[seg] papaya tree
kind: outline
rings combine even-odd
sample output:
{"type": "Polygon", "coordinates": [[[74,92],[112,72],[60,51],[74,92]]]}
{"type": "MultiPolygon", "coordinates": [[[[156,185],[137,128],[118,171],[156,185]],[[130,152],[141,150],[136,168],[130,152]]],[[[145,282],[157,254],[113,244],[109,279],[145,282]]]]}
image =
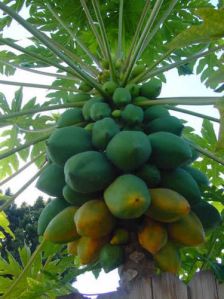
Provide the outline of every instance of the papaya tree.
{"type": "Polygon", "coordinates": [[[26,245],[19,253],[22,266],[17,264],[8,252],[8,260],[0,259],[0,276],[2,298],[37,298],[54,297],[73,291],[71,283],[77,275],[86,271],[97,273],[102,269],[107,272],[119,267],[122,280],[129,268],[130,258],[133,252],[139,253],[135,261],[135,279],[143,276],[147,267],[152,272],[168,271],[179,275],[188,282],[197,270],[213,269],[219,279],[223,279],[223,188],[224,109],[222,96],[224,69],[223,59],[224,15],[224,1],[192,0],[142,0],[138,1],[122,0],[39,1],[35,0],[14,1],[5,0],[0,3],[1,17],[0,28],[2,32],[1,36],[0,69],[2,75],[13,76],[17,70],[42,75],[42,82],[34,83],[1,79],[0,84],[19,86],[11,103],[0,93],[0,113],[1,135],[0,164],[2,184],[19,175],[32,164],[36,164],[38,170],[15,194],[1,197],[1,215],[4,229],[9,229],[6,215],[3,211],[12,204],[21,193],[35,181],[39,190],[54,198],[42,211],[39,217],[37,233],[40,237],[40,244],[32,255],[26,245]],[[217,97],[160,97],[161,90],[166,83],[166,73],[175,68],[181,76],[195,73],[200,76],[202,83],[217,92],[217,97]],[[174,116],[173,111],[203,119],[201,133],[197,135],[193,128],[185,126],[184,121],[174,116]],[[29,34],[25,43],[19,42],[22,37],[18,36],[17,40],[7,37],[7,28],[12,26],[12,20],[23,27],[29,34]],[[27,87],[47,90],[45,99],[41,102],[35,97],[23,103],[23,88],[27,87]],[[220,117],[216,118],[194,111],[194,106],[211,105],[218,110],[220,117]],[[219,124],[219,133],[215,134],[214,123],[219,124]],[[47,77],[52,79],[51,84],[44,83],[47,77]],[[187,110],[181,106],[191,106],[187,110]]]}

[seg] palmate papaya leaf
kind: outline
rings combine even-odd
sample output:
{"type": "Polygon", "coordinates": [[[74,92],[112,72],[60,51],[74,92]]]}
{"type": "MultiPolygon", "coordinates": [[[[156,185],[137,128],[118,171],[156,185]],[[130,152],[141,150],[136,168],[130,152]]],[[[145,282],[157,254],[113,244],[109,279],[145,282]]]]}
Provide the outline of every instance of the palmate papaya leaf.
{"type": "Polygon", "coordinates": [[[4,232],[5,233],[9,234],[11,237],[15,238],[15,236],[11,230],[10,228],[10,224],[8,220],[7,216],[3,211],[1,212],[0,213],[0,239],[3,239],[5,236],[4,232]]]}
{"type": "Polygon", "coordinates": [[[203,20],[203,23],[199,25],[194,25],[177,36],[167,45],[171,49],[176,49],[184,47],[194,43],[204,43],[213,41],[222,38],[224,35],[224,9],[217,10],[212,8],[200,8],[195,11],[197,16],[203,20]]]}
{"type": "MultiPolygon", "coordinates": [[[[213,124],[208,120],[204,118],[202,125],[201,132],[201,136],[192,131],[188,130],[185,131],[185,136],[190,140],[204,149],[206,149],[213,153],[215,153],[218,157],[222,157],[223,153],[221,150],[217,151],[217,141],[218,141],[216,136],[213,124]]],[[[222,176],[223,170],[223,166],[218,163],[210,158],[206,156],[202,155],[200,155],[200,159],[196,160],[193,164],[193,166],[197,168],[203,172],[209,177],[210,181],[213,185],[217,187],[223,184],[223,180],[222,176]]]]}

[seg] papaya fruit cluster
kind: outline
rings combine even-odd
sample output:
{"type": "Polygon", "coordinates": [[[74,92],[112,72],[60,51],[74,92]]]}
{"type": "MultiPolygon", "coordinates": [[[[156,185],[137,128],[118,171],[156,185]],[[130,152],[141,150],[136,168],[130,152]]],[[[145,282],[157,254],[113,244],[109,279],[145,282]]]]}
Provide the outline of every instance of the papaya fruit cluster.
{"type": "Polygon", "coordinates": [[[161,85],[160,80],[154,79],[142,85],[130,84],[122,88],[112,81],[104,82],[103,88],[107,96],[105,97],[81,93],[74,96],[74,101],[84,101],[84,107],[69,109],[61,115],[57,123],[57,128],[46,141],[49,164],[37,180],[37,188],[49,195],[55,197],[43,210],[38,220],[38,233],[51,242],[67,244],[68,253],[77,256],[81,264],[85,265],[99,260],[103,269],[108,272],[125,262],[125,247],[133,239],[129,237],[134,235],[143,249],[150,253],[161,270],[176,273],[181,266],[180,251],[183,246],[197,246],[205,242],[205,232],[219,224],[220,215],[214,207],[202,199],[202,187],[209,184],[207,177],[201,172],[189,165],[198,157],[196,152],[181,136],[184,126],[179,119],[171,115],[165,106],[153,105],[148,108],[141,108],[137,103],[156,98],[160,95],[161,85]]]}

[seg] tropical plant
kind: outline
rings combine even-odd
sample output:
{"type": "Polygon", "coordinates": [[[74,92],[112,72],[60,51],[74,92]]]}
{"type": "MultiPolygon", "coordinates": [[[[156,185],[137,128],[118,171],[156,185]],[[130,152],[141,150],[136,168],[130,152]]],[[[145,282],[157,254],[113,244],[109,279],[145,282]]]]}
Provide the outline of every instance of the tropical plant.
{"type": "MultiPolygon", "coordinates": [[[[209,177],[210,185],[201,191],[203,200],[212,204],[223,215],[223,193],[224,111],[222,98],[224,69],[223,57],[224,17],[224,2],[220,0],[216,5],[208,0],[156,0],[152,1],[110,0],[52,1],[27,0],[21,1],[3,0],[0,4],[2,14],[0,24],[1,31],[0,42],[3,47],[0,53],[0,72],[7,77],[13,75],[17,69],[42,75],[52,77],[52,85],[0,80],[0,84],[20,86],[11,102],[1,92],[0,97],[0,123],[1,127],[0,154],[0,176],[4,184],[34,163],[40,169],[12,196],[0,196],[2,201],[0,219],[4,230],[12,234],[4,210],[12,204],[18,196],[48,168],[48,161],[52,159],[52,153],[46,152],[46,142],[59,125],[61,109],[74,108],[82,108],[90,98],[98,97],[106,99],[101,106],[103,113],[96,108],[89,120],[87,116],[76,122],[75,127],[91,130],[91,123],[105,116],[112,116],[118,123],[121,117],[126,121],[128,113],[123,114],[122,100],[129,102],[129,96],[114,95],[117,89],[128,90],[132,92],[132,103],[145,112],[148,107],[162,106],[166,109],[196,116],[203,119],[201,134],[196,134],[192,128],[186,127],[183,134],[187,147],[194,148],[201,156],[192,164],[209,177]],[[166,83],[165,72],[176,68],[180,76],[195,73],[199,75],[203,83],[217,92],[217,97],[189,97],[157,98],[159,93],[145,96],[144,91],[138,98],[133,94],[148,82],[155,82],[156,87],[166,83]],[[5,29],[12,24],[13,19],[29,32],[28,45],[20,45],[18,41],[5,37],[5,29]],[[24,104],[22,87],[34,87],[48,90],[46,100],[40,104],[34,96],[24,104]],[[219,119],[179,107],[180,106],[211,105],[218,109],[220,115],[219,119]],[[219,133],[216,137],[213,122],[219,124],[219,133]],[[20,160],[26,164],[21,168],[20,160]]],[[[9,252],[7,261],[1,258],[0,265],[0,292],[4,294],[2,298],[14,298],[20,294],[24,298],[45,298],[46,294],[50,298],[72,291],[70,281],[81,272],[100,269],[99,263],[93,263],[80,269],[77,260],[66,254],[63,246],[56,246],[46,254],[50,246],[44,237],[32,256],[27,245],[18,252],[22,263],[17,263],[9,252]],[[56,253],[61,252],[60,260],[53,259],[56,253]]],[[[221,280],[223,279],[223,216],[222,222],[207,234],[205,245],[195,248],[182,249],[182,267],[179,273],[186,281],[191,279],[197,269],[212,268],[221,280]]],[[[103,146],[95,141],[102,151],[103,146]]]]}

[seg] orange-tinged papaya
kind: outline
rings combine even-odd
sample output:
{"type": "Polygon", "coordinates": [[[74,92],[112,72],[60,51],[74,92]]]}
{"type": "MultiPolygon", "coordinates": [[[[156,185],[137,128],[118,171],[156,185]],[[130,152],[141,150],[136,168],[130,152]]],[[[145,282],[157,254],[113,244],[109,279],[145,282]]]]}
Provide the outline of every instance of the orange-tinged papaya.
{"type": "Polygon", "coordinates": [[[94,239],[84,236],[80,238],[77,245],[77,254],[79,258],[81,264],[84,265],[91,263],[95,261],[96,261],[99,256],[100,251],[103,246],[107,241],[108,239],[104,237],[105,238],[100,238],[94,239]]]}
{"type": "Polygon", "coordinates": [[[153,257],[156,263],[161,270],[165,272],[169,272],[174,274],[178,272],[181,266],[180,254],[177,248],[172,242],[168,241],[161,249],[161,250],[156,253],[153,257]]]}
{"type": "Polygon", "coordinates": [[[184,215],[188,214],[190,210],[190,206],[188,202],[183,196],[176,192],[172,190],[164,188],[157,188],[153,189],[150,189],[151,198],[152,198],[151,204],[149,208],[146,213],[149,216],[153,219],[158,221],[165,222],[173,222],[179,219],[184,215]]]}
{"type": "Polygon", "coordinates": [[[204,243],[205,239],[205,233],[202,224],[197,216],[192,212],[189,213],[189,214],[182,217],[177,221],[172,223],[168,224],[168,233],[170,238],[177,243],[184,246],[196,246],[201,244],[204,243]]]}
{"type": "Polygon", "coordinates": [[[74,240],[80,235],[78,235],[74,221],[74,216],[77,210],[77,207],[71,206],[66,208],[59,213],[51,220],[46,229],[44,233],[44,237],[45,239],[54,243],[66,243],[74,240]]]}
{"type": "Polygon", "coordinates": [[[71,242],[67,243],[67,252],[72,255],[76,256],[77,254],[77,248],[79,240],[80,239],[77,239],[71,242]]]}
{"type": "Polygon", "coordinates": [[[110,244],[115,245],[123,245],[128,243],[129,237],[129,232],[125,229],[121,228],[117,228],[113,233],[111,240],[110,239],[110,244]]]}
{"type": "Polygon", "coordinates": [[[75,214],[75,222],[77,229],[78,233],[82,236],[86,236],[92,238],[100,238],[105,236],[109,234],[112,230],[115,224],[115,219],[110,212],[103,200],[90,200],[81,206],[75,214]]]}
{"type": "Polygon", "coordinates": [[[152,254],[154,254],[157,252],[166,244],[167,240],[167,231],[163,224],[150,219],[147,219],[144,224],[143,226],[138,233],[138,239],[141,246],[145,249],[152,254]]]}

